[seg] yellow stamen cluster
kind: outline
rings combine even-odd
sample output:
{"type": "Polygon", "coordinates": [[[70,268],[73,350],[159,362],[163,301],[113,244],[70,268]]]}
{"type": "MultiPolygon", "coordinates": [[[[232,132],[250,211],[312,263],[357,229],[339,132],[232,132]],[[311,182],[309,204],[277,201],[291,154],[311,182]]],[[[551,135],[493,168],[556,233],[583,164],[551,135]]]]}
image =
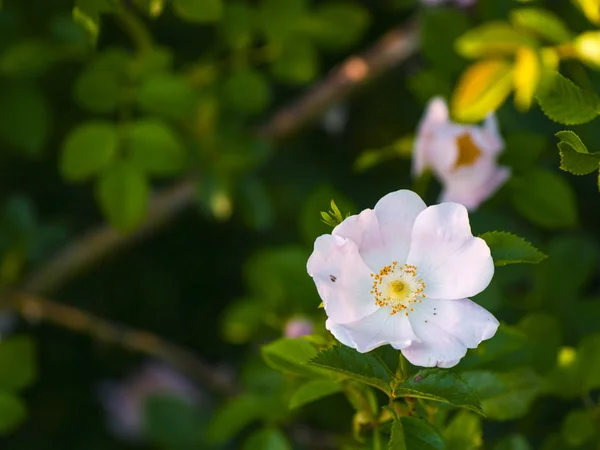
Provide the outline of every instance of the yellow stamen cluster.
{"type": "Polygon", "coordinates": [[[456,140],[458,148],[458,156],[455,165],[455,169],[459,167],[474,164],[481,154],[481,151],[472,139],[469,133],[464,133],[457,137],[456,140]]]}
{"type": "Polygon", "coordinates": [[[377,274],[372,273],[373,283],[370,293],[375,296],[375,304],[381,307],[391,306],[391,310],[390,315],[394,315],[404,310],[406,317],[409,312],[414,310],[411,305],[417,303],[421,303],[425,296],[423,293],[425,288],[425,284],[421,278],[417,278],[417,266],[406,264],[399,266],[397,260],[388,265],[384,266],[377,274]]]}

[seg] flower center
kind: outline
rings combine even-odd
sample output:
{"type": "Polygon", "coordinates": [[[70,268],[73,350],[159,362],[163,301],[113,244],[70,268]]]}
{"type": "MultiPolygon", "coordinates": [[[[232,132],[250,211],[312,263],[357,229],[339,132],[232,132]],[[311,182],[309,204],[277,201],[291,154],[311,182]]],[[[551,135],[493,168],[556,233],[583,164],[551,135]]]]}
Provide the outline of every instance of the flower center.
{"type": "Polygon", "coordinates": [[[414,310],[412,305],[416,303],[421,303],[425,296],[424,292],[425,284],[422,279],[417,277],[417,267],[412,265],[405,264],[401,267],[396,260],[392,264],[384,266],[378,273],[372,273],[373,283],[370,293],[374,295],[376,305],[382,307],[387,306],[391,306],[390,316],[402,311],[408,316],[409,312],[414,310]]]}
{"type": "Polygon", "coordinates": [[[469,133],[464,133],[456,138],[458,149],[458,156],[455,165],[455,169],[459,167],[473,164],[481,155],[481,151],[473,141],[469,133]]]}

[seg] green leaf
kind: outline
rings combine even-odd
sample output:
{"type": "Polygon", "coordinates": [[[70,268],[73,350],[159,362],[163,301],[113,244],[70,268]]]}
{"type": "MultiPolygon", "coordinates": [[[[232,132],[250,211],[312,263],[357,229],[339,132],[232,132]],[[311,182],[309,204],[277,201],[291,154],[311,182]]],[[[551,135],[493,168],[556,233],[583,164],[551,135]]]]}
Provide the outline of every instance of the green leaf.
{"type": "Polygon", "coordinates": [[[195,96],[193,91],[185,79],[172,74],[156,74],[145,79],[138,92],[138,99],[140,106],[148,112],[162,114],[168,117],[176,119],[184,118],[192,113],[195,105],[195,96]]]}
{"type": "Polygon", "coordinates": [[[369,23],[369,14],[367,10],[358,4],[349,2],[339,1],[335,1],[322,4],[318,4],[313,12],[307,18],[303,23],[303,31],[319,46],[325,49],[336,50],[344,49],[356,43],[362,36],[366,30],[369,23]]]}
{"type": "Polygon", "coordinates": [[[286,436],[280,430],[267,428],[256,431],[247,438],[241,450],[291,450],[292,448],[286,436]]]}
{"type": "Polygon", "coordinates": [[[560,168],[573,174],[578,175],[585,175],[590,173],[599,169],[600,161],[600,152],[589,153],[588,149],[574,132],[566,130],[558,132],[555,136],[560,139],[558,146],[560,151],[561,161],[560,168]]]}
{"type": "Polygon", "coordinates": [[[81,181],[89,178],[104,169],[112,163],[116,157],[119,144],[118,134],[116,128],[112,123],[104,121],[91,121],[74,128],[68,135],[61,148],[60,171],[62,176],[69,181],[81,181]]]}
{"type": "Polygon", "coordinates": [[[23,336],[17,336],[0,341],[0,390],[20,390],[32,384],[37,376],[37,361],[34,342],[29,337],[23,336]]]}
{"type": "Polygon", "coordinates": [[[143,119],[134,123],[129,130],[127,137],[127,148],[129,152],[130,161],[145,172],[152,175],[161,175],[168,176],[177,174],[182,168],[184,163],[185,155],[183,146],[179,138],[166,122],[156,119],[143,119]]]}
{"type": "Polygon", "coordinates": [[[217,21],[221,19],[223,12],[223,0],[173,0],[173,7],[176,14],[181,18],[188,21],[201,23],[217,21]]]}
{"type": "Polygon", "coordinates": [[[577,224],[578,218],[576,195],[571,185],[565,181],[563,177],[556,173],[542,169],[534,169],[528,173],[516,183],[512,198],[513,205],[518,212],[534,224],[550,229],[571,227],[577,224]]]}
{"type": "Polygon", "coordinates": [[[226,79],[224,87],[225,100],[230,107],[238,111],[250,114],[258,113],[264,110],[270,102],[270,94],[269,85],[266,79],[260,72],[250,69],[236,70],[226,79]]]}
{"type": "Polygon", "coordinates": [[[531,38],[509,24],[504,22],[490,22],[471,29],[461,36],[456,42],[456,48],[459,54],[465,57],[474,59],[507,55],[512,55],[521,47],[535,47],[535,42],[531,38]]]}
{"type": "Polygon", "coordinates": [[[133,163],[125,161],[120,161],[106,168],[100,175],[96,184],[96,196],[103,212],[111,224],[118,230],[124,232],[131,232],[141,223],[145,216],[149,195],[149,185],[144,173],[133,163]]]}
{"type": "Polygon", "coordinates": [[[214,442],[221,442],[231,438],[240,431],[255,420],[265,417],[268,413],[270,406],[270,402],[265,396],[246,393],[223,404],[213,415],[208,427],[207,433],[208,439],[214,442]]]}
{"type": "Polygon", "coordinates": [[[353,349],[342,345],[336,345],[322,351],[308,362],[308,364],[314,366],[330,370],[344,375],[350,378],[375,387],[389,394],[391,390],[390,386],[393,376],[384,362],[373,353],[360,353],[353,349]]]}
{"type": "Polygon", "coordinates": [[[594,119],[598,114],[598,109],[600,105],[600,100],[596,94],[592,91],[584,90],[557,72],[547,74],[540,86],[536,96],[542,110],[551,120],[568,125],[574,125],[586,123],[594,119]]]}
{"type": "Polygon", "coordinates": [[[307,0],[288,0],[284,1],[278,0],[262,0],[260,3],[259,18],[259,24],[267,39],[273,43],[277,43],[292,38],[299,30],[303,19],[306,15],[308,10],[308,4],[307,0]]]}
{"type": "Polygon", "coordinates": [[[481,421],[480,417],[466,410],[462,410],[457,412],[453,417],[443,433],[443,437],[446,442],[445,450],[478,450],[483,444],[483,434],[481,421]]]}
{"type": "Polygon", "coordinates": [[[113,112],[121,99],[122,89],[127,81],[127,72],[132,60],[131,56],[125,51],[119,48],[109,48],[96,56],[80,74],[75,83],[73,93],[75,100],[84,108],[90,111],[100,113],[106,113],[113,112]]]}
{"type": "Polygon", "coordinates": [[[594,416],[594,412],[581,409],[570,410],[562,424],[561,430],[564,441],[571,447],[579,447],[592,439],[596,432],[597,427],[596,424],[597,422],[594,416]]]}
{"type": "Polygon", "coordinates": [[[586,393],[592,390],[600,388],[600,334],[595,334],[584,337],[580,343],[577,349],[578,371],[581,375],[581,392],[586,393]]]}
{"type": "Polygon", "coordinates": [[[388,450],[408,450],[406,444],[404,433],[404,431],[401,420],[395,419],[392,424],[391,431],[390,439],[388,445],[388,450]]]}
{"type": "Polygon", "coordinates": [[[540,392],[541,388],[541,380],[532,370],[523,368],[508,373],[498,373],[487,371],[468,371],[462,373],[463,378],[474,390],[481,399],[481,406],[488,419],[502,421],[515,419],[524,416],[528,411],[530,405],[540,392]]]}
{"type": "Polygon", "coordinates": [[[399,424],[397,419],[392,426],[392,436],[389,443],[388,450],[445,450],[445,444],[443,438],[435,428],[424,420],[412,417],[402,417],[399,424]]]}
{"type": "Polygon", "coordinates": [[[193,448],[194,444],[198,448],[202,436],[201,433],[200,422],[194,407],[186,400],[178,397],[166,394],[151,395],[144,401],[143,418],[143,423],[144,435],[152,442],[172,448],[193,448]]]}
{"type": "Polygon", "coordinates": [[[531,450],[531,446],[529,444],[527,440],[523,435],[517,434],[513,434],[501,440],[499,443],[494,446],[494,450],[531,450]]]}
{"type": "Polygon", "coordinates": [[[255,25],[254,9],[245,3],[228,0],[224,5],[225,7],[223,20],[220,27],[220,31],[225,41],[228,45],[234,49],[243,49],[252,44],[255,25]]]}
{"type": "Polygon", "coordinates": [[[447,370],[433,369],[424,369],[419,372],[402,383],[396,390],[394,394],[397,397],[407,397],[420,398],[444,403],[448,403],[466,408],[478,413],[482,413],[480,402],[474,390],[462,379],[454,373],[447,370]]]}
{"type": "Polygon", "coordinates": [[[451,103],[452,114],[457,120],[467,122],[477,122],[482,120],[491,112],[496,111],[505,100],[513,88],[514,84],[514,71],[513,64],[501,59],[491,59],[480,61],[470,66],[461,76],[454,91],[451,103]]]}
{"type": "Polygon", "coordinates": [[[25,420],[27,413],[25,405],[15,394],[4,391],[0,391],[0,434],[7,434],[13,431],[25,420]]]}
{"type": "Polygon", "coordinates": [[[550,42],[556,44],[560,44],[571,40],[573,36],[571,32],[562,19],[550,11],[546,9],[531,7],[515,9],[511,11],[510,16],[511,21],[515,26],[535,33],[550,42]]]}
{"type": "Polygon", "coordinates": [[[286,41],[282,43],[281,51],[277,58],[272,64],[271,68],[273,75],[282,81],[292,84],[304,84],[314,79],[318,73],[319,68],[318,57],[315,47],[309,40],[300,38],[294,38],[286,41]]]}
{"type": "Polygon", "coordinates": [[[120,92],[120,82],[117,76],[113,74],[94,71],[90,70],[85,70],[76,81],[74,88],[74,95],[77,102],[83,107],[92,112],[103,113],[114,111],[118,103],[120,92]]]}
{"type": "Polygon", "coordinates": [[[524,239],[508,232],[503,232],[495,231],[486,233],[480,236],[487,244],[490,248],[495,266],[504,266],[508,264],[525,263],[537,264],[548,256],[541,252],[531,244],[524,239]]]}
{"type": "Polygon", "coordinates": [[[3,81],[0,91],[0,139],[32,156],[39,155],[48,139],[50,118],[45,99],[42,93],[36,86],[26,83],[20,83],[16,84],[3,81]]]}
{"type": "Polygon", "coordinates": [[[317,351],[315,347],[307,341],[299,339],[281,338],[266,345],[261,348],[261,352],[264,360],[271,367],[282,372],[305,376],[314,376],[321,373],[321,371],[306,365],[309,361],[317,355],[317,351]]]}
{"type": "Polygon", "coordinates": [[[290,400],[290,409],[297,408],[327,396],[340,392],[343,389],[340,383],[330,380],[324,379],[314,379],[316,380],[311,380],[302,385],[295,391],[290,400]]]}

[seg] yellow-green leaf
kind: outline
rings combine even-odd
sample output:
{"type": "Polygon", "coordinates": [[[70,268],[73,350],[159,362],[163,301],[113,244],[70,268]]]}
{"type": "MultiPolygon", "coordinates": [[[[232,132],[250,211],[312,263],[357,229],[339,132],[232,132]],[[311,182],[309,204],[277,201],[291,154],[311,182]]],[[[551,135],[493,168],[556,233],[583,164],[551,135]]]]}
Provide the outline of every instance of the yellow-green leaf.
{"type": "Polygon", "coordinates": [[[573,47],[578,58],[584,63],[595,69],[600,69],[600,31],[590,31],[578,35],[573,42],[573,47]]]}
{"type": "Polygon", "coordinates": [[[523,46],[535,46],[536,42],[522,32],[505,22],[491,22],[472,29],[460,37],[456,42],[456,50],[463,56],[469,58],[476,58],[501,56],[514,54],[517,50],[523,46]]]}
{"type": "Polygon", "coordinates": [[[595,24],[600,24],[600,0],[573,0],[573,2],[584,14],[588,19],[595,24]]]}
{"type": "Polygon", "coordinates": [[[457,120],[467,122],[476,122],[484,119],[487,114],[497,109],[506,99],[513,87],[513,74],[514,70],[512,64],[506,61],[497,59],[491,59],[478,62],[469,67],[462,75],[455,89],[451,104],[452,113],[457,120]]]}
{"type": "Polygon", "coordinates": [[[517,50],[515,57],[514,76],[515,97],[514,98],[516,107],[521,111],[527,111],[530,107],[540,80],[542,71],[541,66],[541,61],[540,57],[536,51],[529,47],[522,47],[517,50]]]}

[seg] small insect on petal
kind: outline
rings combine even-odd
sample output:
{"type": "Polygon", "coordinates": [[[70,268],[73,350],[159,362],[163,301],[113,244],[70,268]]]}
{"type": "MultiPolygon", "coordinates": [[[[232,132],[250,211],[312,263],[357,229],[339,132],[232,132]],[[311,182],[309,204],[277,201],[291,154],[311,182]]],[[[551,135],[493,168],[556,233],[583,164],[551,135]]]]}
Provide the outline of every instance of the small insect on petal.
{"type": "Polygon", "coordinates": [[[331,282],[335,282],[334,283],[337,281],[337,278],[333,275],[328,276],[330,277],[331,282]]]}

